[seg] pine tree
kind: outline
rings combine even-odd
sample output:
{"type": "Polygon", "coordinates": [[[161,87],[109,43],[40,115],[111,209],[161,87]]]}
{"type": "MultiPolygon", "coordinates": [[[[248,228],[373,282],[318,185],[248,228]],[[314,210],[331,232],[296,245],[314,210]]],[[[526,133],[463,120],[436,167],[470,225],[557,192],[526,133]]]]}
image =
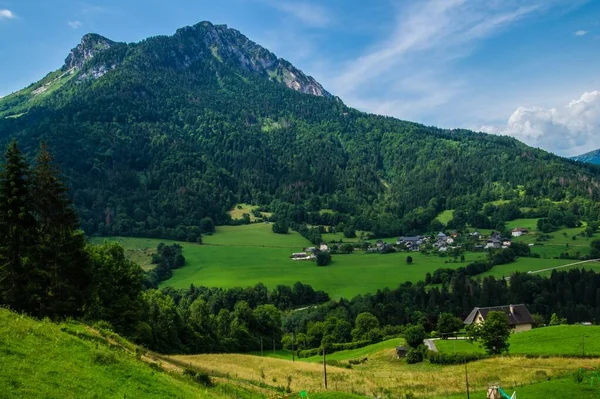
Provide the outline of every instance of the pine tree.
{"type": "Polygon", "coordinates": [[[35,314],[34,310],[40,301],[40,294],[44,289],[45,276],[43,271],[37,267],[34,258],[36,221],[33,214],[30,187],[30,174],[29,167],[14,140],[9,145],[5,154],[5,163],[0,174],[0,302],[16,310],[35,314]]]}
{"type": "Polygon", "coordinates": [[[89,260],[85,248],[85,236],[79,229],[79,222],[68,195],[68,188],[60,178],[61,174],[45,144],[42,141],[36,160],[32,181],[33,202],[38,226],[38,243],[36,260],[48,274],[48,283],[40,305],[40,315],[55,318],[77,315],[81,310],[85,302],[90,278],[89,260]]]}

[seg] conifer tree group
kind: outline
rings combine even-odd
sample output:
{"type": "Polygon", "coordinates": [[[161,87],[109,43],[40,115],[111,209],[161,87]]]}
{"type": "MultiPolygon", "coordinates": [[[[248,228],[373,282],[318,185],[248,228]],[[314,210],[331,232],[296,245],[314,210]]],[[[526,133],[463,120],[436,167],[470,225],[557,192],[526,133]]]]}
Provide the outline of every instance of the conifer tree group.
{"type": "Polygon", "coordinates": [[[41,143],[34,166],[30,166],[16,144],[13,140],[8,146],[0,175],[0,304],[37,317],[48,317],[55,319],[81,315],[89,292],[91,275],[84,234],[78,227],[78,219],[69,199],[67,187],[61,179],[60,173],[45,143],[41,143]]]}

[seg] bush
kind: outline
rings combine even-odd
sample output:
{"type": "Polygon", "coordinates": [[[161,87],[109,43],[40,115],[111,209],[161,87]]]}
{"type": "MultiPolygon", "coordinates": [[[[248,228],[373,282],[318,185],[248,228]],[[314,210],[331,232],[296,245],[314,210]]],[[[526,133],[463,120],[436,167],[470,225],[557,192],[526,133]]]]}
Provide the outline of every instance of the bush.
{"type": "Polygon", "coordinates": [[[425,338],[425,331],[422,325],[418,325],[416,326],[410,327],[405,330],[405,339],[407,344],[412,348],[417,348],[422,345],[425,338]]]}
{"type": "Polygon", "coordinates": [[[482,359],[486,357],[484,354],[468,353],[470,354],[450,354],[435,352],[430,352],[428,356],[429,363],[440,365],[448,365],[461,364],[482,359]]]}
{"type": "Polygon", "coordinates": [[[288,234],[289,227],[285,221],[276,221],[272,226],[272,231],[277,234],[288,234]]]}
{"type": "Polygon", "coordinates": [[[194,370],[186,368],[183,373],[185,375],[190,377],[196,382],[207,387],[211,387],[214,385],[209,375],[204,373],[199,373],[194,370]]]}
{"type": "MultiPolygon", "coordinates": [[[[371,344],[371,342],[366,340],[358,341],[346,343],[333,343],[328,347],[327,354],[329,354],[344,350],[349,350],[361,348],[367,346],[371,344]]],[[[298,358],[305,358],[320,355],[322,355],[322,348],[315,348],[298,351],[298,358]]]]}
{"type": "Polygon", "coordinates": [[[331,254],[328,252],[318,252],[316,256],[316,262],[318,266],[324,266],[328,265],[331,261],[331,254]]]}
{"type": "Polygon", "coordinates": [[[406,262],[407,264],[411,264],[413,263],[413,259],[412,256],[407,256],[406,258],[406,262]]]}
{"type": "Polygon", "coordinates": [[[103,366],[119,363],[114,353],[106,350],[98,350],[91,353],[91,357],[92,363],[100,365],[105,365],[103,366]]]}
{"type": "Polygon", "coordinates": [[[421,362],[425,359],[428,350],[426,346],[421,344],[417,347],[409,350],[406,355],[406,360],[408,364],[413,364],[421,362]]]}

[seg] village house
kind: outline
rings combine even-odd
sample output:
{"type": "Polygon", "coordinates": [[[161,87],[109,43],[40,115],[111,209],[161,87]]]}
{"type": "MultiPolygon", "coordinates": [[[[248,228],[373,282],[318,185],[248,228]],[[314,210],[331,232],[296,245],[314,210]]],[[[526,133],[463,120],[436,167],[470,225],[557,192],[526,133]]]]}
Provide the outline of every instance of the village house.
{"type": "Polygon", "coordinates": [[[464,321],[464,324],[468,325],[481,323],[485,321],[489,313],[493,311],[503,312],[508,316],[508,320],[513,332],[516,333],[531,330],[533,327],[534,321],[528,309],[522,303],[517,305],[511,305],[491,307],[475,307],[464,321]]]}
{"type": "Polygon", "coordinates": [[[497,238],[490,238],[487,242],[487,243],[484,247],[484,249],[498,249],[502,247],[502,242],[497,238]]]}
{"type": "Polygon", "coordinates": [[[420,250],[420,246],[424,241],[422,236],[415,236],[411,237],[401,237],[397,239],[396,245],[404,245],[408,250],[413,251],[418,251],[420,250]]]}
{"type": "Polygon", "coordinates": [[[519,237],[524,234],[526,234],[528,233],[528,229],[524,228],[514,228],[511,233],[513,237],[519,237]]]}
{"type": "Polygon", "coordinates": [[[329,251],[329,248],[327,244],[323,243],[322,243],[319,248],[320,251],[324,252],[329,251]]]}
{"type": "Polygon", "coordinates": [[[501,240],[502,238],[500,233],[495,231],[493,231],[490,236],[490,240],[491,239],[501,240]]]}

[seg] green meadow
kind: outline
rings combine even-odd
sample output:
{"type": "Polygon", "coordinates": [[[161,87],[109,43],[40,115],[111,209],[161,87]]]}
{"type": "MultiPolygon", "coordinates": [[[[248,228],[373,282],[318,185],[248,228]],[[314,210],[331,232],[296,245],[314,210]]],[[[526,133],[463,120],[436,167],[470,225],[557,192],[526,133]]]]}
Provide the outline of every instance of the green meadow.
{"type": "MultiPolygon", "coordinates": [[[[600,356],[600,326],[565,325],[559,326],[545,327],[511,335],[510,340],[510,355],[551,356],[578,356],[582,355],[591,356],[600,356]]],[[[465,340],[435,340],[436,348],[441,352],[452,353],[484,353],[478,344],[465,340]]]]}
{"type": "MultiPolygon", "coordinates": [[[[439,268],[460,268],[475,260],[485,258],[485,252],[465,252],[465,261],[455,263],[448,257],[441,257],[435,254],[407,253],[380,254],[357,251],[348,255],[333,255],[332,263],[326,267],[318,267],[312,261],[293,261],[289,258],[292,253],[301,251],[312,244],[296,232],[291,231],[284,235],[272,233],[272,225],[264,222],[237,226],[218,226],[214,234],[203,236],[203,244],[189,243],[178,243],[183,246],[187,265],[174,271],[172,278],[163,282],[161,286],[171,286],[175,288],[188,288],[190,284],[228,288],[251,286],[261,282],[271,288],[279,284],[292,285],[298,281],[312,285],[315,289],[327,291],[333,298],[349,298],[359,294],[372,293],[384,288],[394,288],[406,281],[419,281],[424,279],[426,273],[432,273],[439,268]],[[413,258],[412,264],[406,264],[407,255],[413,258]]],[[[567,250],[586,250],[584,247],[567,247],[546,243],[532,247],[533,251],[542,254],[542,258],[521,258],[513,263],[495,267],[482,276],[509,277],[514,271],[527,272],[567,265],[577,261],[565,259],[550,259],[567,250]]],[[[170,243],[175,241],[155,239],[112,237],[107,240],[118,242],[125,247],[128,256],[146,269],[151,268],[151,256],[159,242],[170,243]]],[[[600,271],[599,262],[572,266],[600,271]]],[[[324,240],[343,239],[343,234],[324,234],[324,240]]],[[[554,240],[560,241],[564,236],[561,231],[554,233],[554,240]]],[[[578,242],[589,245],[590,238],[578,237],[578,242]]],[[[566,229],[569,234],[581,232],[582,228],[566,229]]],[[[101,243],[105,238],[93,238],[92,242],[101,243]]],[[[384,240],[395,243],[395,237],[384,240]]],[[[550,270],[540,275],[550,275],[550,270]]]]}

